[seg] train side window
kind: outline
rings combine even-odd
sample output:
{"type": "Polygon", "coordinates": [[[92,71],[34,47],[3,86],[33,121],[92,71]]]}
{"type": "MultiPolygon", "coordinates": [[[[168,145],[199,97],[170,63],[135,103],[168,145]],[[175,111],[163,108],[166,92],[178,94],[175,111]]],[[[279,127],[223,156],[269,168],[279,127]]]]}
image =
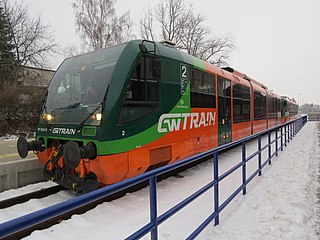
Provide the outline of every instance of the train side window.
{"type": "Polygon", "coordinates": [[[274,98],[270,96],[268,96],[268,118],[270,119],[274,118],[274,108],[273,110],[274,106],[274,102],[273,104],[274,98]]]}
{"type": "Polygon", "coordinates": [[[242,96],[242,100],[243,98],[242,105],[242,115],[243,121],[250,121],[250,94],[250,87],[242,86],[242,91],[243,89],[242,96]]]}
{"type": "Polygon", "coordinates": [[[233,122],[235,123],[242,122],[242,85],[238,84],[234,84],[233,87],[233,122]]]}
{"type": "Polygon", "coordinates": [[[250,121],[250,88],[246,86],[244,86],[240,84],[234,84],[233,87],[233,122],[236,123],[244,122],[246,121],[250,121]]]}
{"type": "Polygon", "coordinates": [[[191,107],[198,108],[215,108],[216,106],[216,99],[215,95],[216,90],[215,83],[215,76],[199,70],[193,69],[192,68],[191,75],[191,90],[190,88],[191,94],[191,107]]]}
{"type": "Polygon", "coordinates": [[[155,59],[151,57],[146,56],[142,56],[137,62],[133,69],[129,80],[127,85],[123,103],[122,104],[119,121],[119,123],[133,120],[141,117],[149,113],[155,109],[159,104],[159,82],[161,70],[161,65],[159,59],[155,59]]]}
{"type": "Polygon", "coordinates": [[[275,97],[269,97],[268,100],[268,118],[270,119],[274,119],[272,118],[277,119],[278,117],[278,112],[277,108],[278,106],[277,102],[278,104],[278,99],[275,97]]]}
{"type": "Polygon", "coordinates": [[[266,94],[258,91],[254,91],[254,120],[259,120],[266,119],[266,94]]]}

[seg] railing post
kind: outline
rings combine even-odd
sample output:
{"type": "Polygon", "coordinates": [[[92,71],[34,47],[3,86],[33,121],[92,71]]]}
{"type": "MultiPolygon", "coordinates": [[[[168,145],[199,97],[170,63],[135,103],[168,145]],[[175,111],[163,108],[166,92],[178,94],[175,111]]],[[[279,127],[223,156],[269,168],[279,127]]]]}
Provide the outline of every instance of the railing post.
{"type": "Polygon", "coordinates": [[[289,122],[288,127],[288,142],[290,142],[291,138],[291,126],[289,125],[291,125],[289,122]]]}
{"type": "Polygon", "coordinates": [[[278,127],[275,131],[275,140],[276,138],[275,144],[276,152],[276,156],[278,156],[278,127]]]}
{"type": "Polygon", "coordinates": [[[271,133],[272,132],[268,131],[268,161],[269,159],[268,163],[270,166],[271,162],[271,133]]]}
{"type": "Polygon", "coordinates": [[[281,126],[281,151],[283,151],[283,126],[281,126]]]}
{"type": "Polygon", "coordinates": [[[214,183],[215,181],[214,190],[214,210],[216,214],[217,212],[216,218],[215,216],[215,221],[214,225],[220,224],[219,223],[219,181],[218,164],[218,151],[214,152],[214,165],[213,163],[214,171],[214,183]]]}
{"type": "Polygon", "coordinates": [[[258,152],[259,150],[258,157],[258,161],[259,175],[260,176],[262,175],[261,166],[261,148],[262,150],[261,143],[261,135],[259,135],[258,138],[258,152]]]}
{"type": "Polygon", "coordinates": [[[150,194],[150,221],[154,226],[152,230],[151,231],[151,240],[156,240],[158,239],[158,235],[157,216],[157,202],[156,183],[156,176],[152,176],[149,180],[150,194]]]}
{"type": "Polygon", "coordinates": [[[243,191],[243,195],[247,194],[246,193],[246,147],[245,142],[246,141],[242,142],[242,177],[243,191]]]}
{"type": "Polygon", "coordinates": [[[291,138],[291,126],[289,125],[291,125],[289,122],[288,127],[288,142],[290,142],[291,138]]]}
{"type": "Polygon", "coordinates": [[[284,145],[287,146],[287,125],[283,126],[285,127],[285,132],[284,137],[285,135],[285,141],[284,145]]]}
{"type": "Polygon", "coordinates": [[[292,125],[292,139],[295,135],[295,122],[293,122],[292,125]]]}

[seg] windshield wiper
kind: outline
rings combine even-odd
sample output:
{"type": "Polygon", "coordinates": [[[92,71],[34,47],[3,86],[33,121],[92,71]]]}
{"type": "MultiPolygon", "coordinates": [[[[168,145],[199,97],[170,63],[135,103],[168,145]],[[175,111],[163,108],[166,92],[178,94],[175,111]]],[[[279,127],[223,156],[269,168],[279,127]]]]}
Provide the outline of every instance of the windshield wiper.
{"type": "Polygon", "coordinates": [[[40,110],[39,108],[38,112],[40,114],[44,112],[47,113],[47,108],[46,103],[48,96],[48,89],[42,99],[40,106],[40,110]]]}
{"type": "Polygon", "coordinates": [[[85,123],[98,109],[102,107],[102,106],[103,105],[101,101],[88,116],[79,124],[76,128],[77,131],[81,129],[85,123]]]}
{"type": "MultiPolygon", "coordinates": [[[[48,114],[46,103],[48,96],[48,91],[49,93],[48,89],[42,99],[41,105],[39,106],[41,106],[39,110],[38,109],[38,113],[41,117],[41,114],[48,114]]],[[[42,118],[45,123],[45,126],[50,128],[51,124],[49,122],[46,118],[42,118]]]]}
{"type": "Polygon", "coordinates": [[[56,108],[53,110],[51,111],[54,112],[55,110],[59,110],[72,109],[77,108],[80,104],[80,102],[75,102],[77,103],[70,104],[66,106],[58,108],[56,108]]]}
{"type": "Polygon", "coordinates": [[[77,108],[80,104],[80,102],[76,102],[76,103],[65,106],[64,109],[70,109],[77,108]]]}

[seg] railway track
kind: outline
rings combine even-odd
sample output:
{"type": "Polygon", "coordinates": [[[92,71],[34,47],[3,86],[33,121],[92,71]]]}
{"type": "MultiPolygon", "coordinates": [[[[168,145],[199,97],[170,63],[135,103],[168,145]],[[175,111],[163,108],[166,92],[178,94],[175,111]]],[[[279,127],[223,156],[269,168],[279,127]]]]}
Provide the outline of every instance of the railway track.
{"type": "MultiPolygon", "coordinates": [[[[54,225],[59,223],[63,220],[70,219],[73,215],[78,214],[83,214],[99,205],[99,204],[117,199],[122,197],[127,193],[135,192],[147,186],[148,186],[148,182],[143,182],[138,185],[122,191],[97,200],[88,204],[75,208],[65,213],[58,213],[53,217],[44,221],[24,229],[18,232],[4,236],[4,237],[0,235],[0,239],[20,239],[30,235],[33,231],[38,230],[49,228],[54,225]]],[[[7,208],[16,204],[25,202],[26,201],[37,198],[42,198],[50,195],[49,192],[56,194],[63,189],[58,186],[54,186],[53,188],[49,188],[49,190],[40,190],[36,192],[27,194],[20,196],[0,201],[0,213],[2,208],[7,208]]],[[[169,177],[176,177],[178,178],[183,177],[179,173],[184,171],[207,160],[213,158],[211,156],[194,163],[189,164],[161,175],[157,177],[157,180],[160,181],[169,177]]],[[[228,155],[229,153],[235,151],[241,153],[237,147],[230,149],[225,149],[219,154],[224,154],[228,155]]],[[[262,141],[266,142],[268,136],[264,136],[262,141]]],[[[247,149],[250,150],[254,144],[250,144],[253,145],[247,149]]],[[[1,232],[1,223],[0,225],[0,234],[1,232]]]]}
{"type": "MultiPolygon", "coordinates": [[[[105,202],[109,202],[116,199],[120,198],[127,193],[135,192],[147,186],[148,186],[148,181],[145,181],[136,186],[134,186],[120,192],[113,194],[77,208],[65,213],[59,214],[45,221],[24,229],[20,231],[13,234],[10,234],[4,237],[0,235],[0,239],[20,239],[30,235],[33,231],[45,229],[59,223],[63,220],[71,219],[72,215],[79,214],[83,214],[88,211],[94,208],[98,205],[105,202]]],[[[58,185],[44,189],[43,189],[30,193],[25,194],[15,197],[3,200],[0,201],[0,210],[15,206],[17,204],[24,203],[32,199],[37,199],[46,197],[51,195],[56,194],[64,188],[58,185]]],[[[197,165],[201,162],[208,160],[209,159],[205,159],[199,162],[191,164],[172,171],[158,176],[157,180],[160,181],[169,177],[181,177],[179,173],[193,166],[197,165]]],[[[0,233],[1,231],[1,223],[0,225],[0,233]]]]}
{"type": "Polygon", "coordinates": [[[3,200],[0,201],[0,209],[3,209],[11,207],[15,205],[23,203],[28,201],[32,199],[38,199],[46,197],[56,193],[64,189],[62,186],[58,185],[50,187],[46,188],[43,188],[39,190],[32,192],[24,194],[10,198],[3,200]]]}
{"type": "MultiPolygon", "coordinates": [[[[144,187],[148,186],[148,182],[143,182],[138,185],[122,191],[97,200],[88,204],[75,208],[69,212],[56,214],[55,216],[45,221],[24,229],[20,231],[13,234],[8,235],[0,239],[20,239],[29,235],[36,230],[40,230],[48,228],[54,225],[59,223],[63,220],[71,219],[72,215],[79,214],[83,214],[88,211],[94,208],[99,204],[117,199],[123,196],[128,193],[136,192],[144,187]]],[[[27,199],[42,198],[47,194],[48,196],[50,191],[54,194],[62,190],[63,188],[59,186],[54,186],[53,188],[49,188],[49,190],[40,190],[36,192],[27,194],[2,201],[0,201],[0,210],[8,207],[14,205],[13,202],[19,203],[23,202],[28,201],[27,199]],[[23,201],[22,198],[26,199],[23,201]]],[[[157,180],[160,181],[169,177],[181,177],[179,173],[209,159],[212,157],[208,157],[197,162],[189,164],[161,175],[157,177],[157,180]]],[[[226,152],[227,155],[229,151],[238,151],[236,148],[227,150],[226,148],[223,152],[226,152]]],[[[1,226],[0,231],[1,233],[1,226]]]]}
{"type": "MultiPolygon", "coordinates": [[[[53,217],[45,221],[39,223],[28,228],[26,228],[18,232],[4,236],[3,237],[0,233],[0,238],[2,240],[15,239],[20,239],[25,237],[29,235],[34,231],[36,230],[40,230],[48,228],[54,225],[59,223],[63,220],[71,219],[72,215],[79,214],[83,214],[88,211],[94,208],[98,205],[102,203],[114,200],[123,196],[127,193],[136,191],[139,189],[136,187],[130,189],[113,194],[90,203],[74,209],[68,212],[64,213],[60,213],[53,217]]],[[[10,206],[14,205],[9,203],[11,199],[8,199],[4,201],[1,201],[2,206],[10,206]]],[[[22,196],[20,196],[16,198],[19,200],[16,202],[22,202],[22,196]]],[[[57,191],[58,193],[58,188],[53,188],[48,191],[53,191],[51,192],[57,191]]],[[[140,189],[143,187],[148,184],[144,184],[138,187],[140,189]]],[[[0,225],[0,232],[1,234],[1,223],[0,225]]],[[[44,194],[42,190],[42,193],[38,193],[40,194],[44,194]]]]}

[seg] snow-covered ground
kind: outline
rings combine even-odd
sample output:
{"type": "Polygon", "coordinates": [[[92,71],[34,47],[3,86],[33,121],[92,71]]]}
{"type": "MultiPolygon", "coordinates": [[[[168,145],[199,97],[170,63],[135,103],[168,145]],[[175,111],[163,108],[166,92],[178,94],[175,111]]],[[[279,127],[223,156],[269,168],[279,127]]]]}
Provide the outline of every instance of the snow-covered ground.
{"type": "MultiPolygon", "coordinates": [[[[12,206],[12,207],[4,209],[0,209],[0,224],[7,221],[33,212],[55,204],[70,199],[75,195],[73,191],[64,190],[52,195],[48,196],[44,198],[38,199],[32,199],[24,203],[12,206]]],[[[47,181],[49,182],[44,182],[30,185],[16,189],[18,190],[13,189],[5,191],[0,194],[0,201],[5,199],[12,198],[16,196],[35,191],[40,189],[45,188],[56,185],[57,184],[47,181]]]]}
{"type": "MultiPolygon", "coordinates": [[[[315,240],[320,238],[317,234],[319,230],[319,199],[316,194],[319,189],[320,134],[314,121],[306,124],[303,128],[273,162],[271,166],[266,166],[261,177],[256,177],[248,186],[246,195],[238,195],[234,201],[220,214],[220,224],[216,226],[210,225],[201,233],[198,239],[217,239],[221,240],[248,239],[260,239],[264,240],[281,239],[306,239],[315,240]]],[[[139,228],[149,222],[149,192],[147,187],[137,192],[128,194],[120,199],[100,205],[83,215],[75,215],[69,220],[64,221],[57,225],[45,230],[34,232],[26,239],[123,239],[139,228]]],[[[212,161],[208,161],[194,167],[180,174],[176,177],[171,177],[158,183],[157,195],[159,204],[158,209],[159,215],[166,211],[175,204],[187,197],[212,179],[212,161]]],[[[184,239],[212,212],[212,190],[208,192],[168,220],[159,226],[159,239],[177,240],[184,239]]],[[[220,204],[241,184],[241,169],[221,182],[220,187],[220,204]]],[[[241,155],[241,151],[238,147],[219,156],[219,174],[234,165],[241,155]]],[[[256,167],[256,162],[252,161],[248,166],[247,171],[248,176],[256,167]]],[[[250,143],[248,147],[248,154],[255,148],[256,143],[250,143]]],[[[9,191],[0,193],[0,200],[5,193],[9,191]]],[[[143,239],[149,239],[149,235],[143,239]]]]}
{"type": "Polygon", "coordinates": [[[7,134],[3,136],[0,136],[0,141],[12,141],[18,139],[18,135],[7,134]]]}
{"type": "Polygon", "coordinates": [[[33,138],[35,137],[35,133],[34,132],[32,133],[28,133],[30,134],[23,132],[22,132],[18,134],[8,134],[1,136],[0,137],[0,141],[13,141],[18,139],[20,137],[18,136],[23,136],[27,138],[33,138]]]}
{"type": "Polygon", "coordinates": [[[273,162],[273,166],[262,177],[256,187],[248,192],[240,206],[229,216],[225,219],[216,227],[210,226],[204,233],[201,239],[237,239],[241,240],[256,239],[274,240],[283,239],[294,239],[313,240],[320,239],[320,210],[319,206],[320,188],[319,168],[320,158],[320,123],[318,127],[316,122],[309,122],[304,127],[297,135],[280,156],[280,157],[273,162]]]}

